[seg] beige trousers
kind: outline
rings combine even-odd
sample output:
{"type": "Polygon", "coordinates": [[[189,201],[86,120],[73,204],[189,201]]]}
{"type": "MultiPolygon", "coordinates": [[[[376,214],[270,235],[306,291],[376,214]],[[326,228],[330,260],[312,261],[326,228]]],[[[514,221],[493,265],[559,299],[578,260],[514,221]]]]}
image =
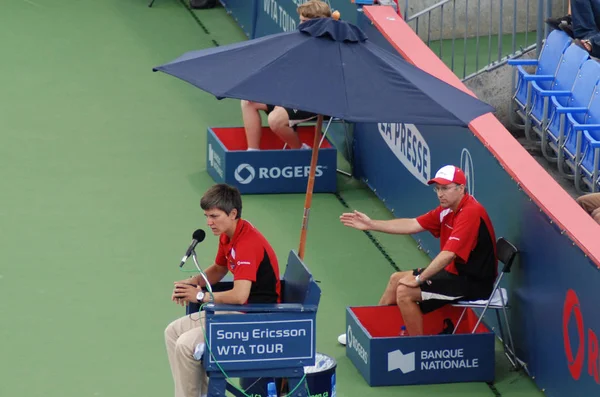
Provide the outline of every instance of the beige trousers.
{"type": "Polygon", "coordinates": [[[207,394],[208,380],[202,362],[194,359],[193,356],[196,346],[200,343],[205,343],[204,335],[205,319],[205,313],[203,311],[199,313],[194,313],[178,319],[169,324],[165,330],[165,339],[168,357],[175,385],[175,397],[199,397],[207,394]]]}
{"type": "Polygon", "coordinates": [[[577,203],[587,212],[591,215],[596,222],[600,223],[600,193],[590,193],[577,198],[577,203]]]}

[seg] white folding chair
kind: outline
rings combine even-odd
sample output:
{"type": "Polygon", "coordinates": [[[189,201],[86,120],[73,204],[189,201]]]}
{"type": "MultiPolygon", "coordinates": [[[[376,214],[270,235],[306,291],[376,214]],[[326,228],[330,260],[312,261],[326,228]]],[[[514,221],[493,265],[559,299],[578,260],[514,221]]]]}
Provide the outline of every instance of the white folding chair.
{"type": "Polygon", "coordinates": [[[500,287],[501,281],[505,273],[509,273],[518,250],[512,243],[502,237],[497,240],[496,248],[498,260],[503,263],[503,267],[494,284],[492,292],[489,299],[485,300],[469,301],[458,301],[452,306],[464,308],[456,325],[453,334],[457,330],[468,308],[472,308],[483,309],[476,324],[470,333],[475,333],[479,325],[482,321],[487,310],[490,309],[495,310],[499,329],[505,353],[512,365],[517,369],[519,362],[515,353],[514,346],[506,309],[509,308],[508,303],[508,295],[506,289],[500,287]],[[508,347],[505,339],[501,320],[499,312],[502,311],[508,336],[508,347]]]}

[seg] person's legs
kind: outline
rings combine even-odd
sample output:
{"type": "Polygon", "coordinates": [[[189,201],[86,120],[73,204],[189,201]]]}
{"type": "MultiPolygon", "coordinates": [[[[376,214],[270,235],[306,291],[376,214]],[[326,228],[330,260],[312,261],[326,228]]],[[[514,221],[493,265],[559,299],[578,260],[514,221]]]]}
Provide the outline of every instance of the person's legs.
{"type": "Polygon", "coordinates": [[[592,218],[598,223],[600,224],[600,208],[596,208],[591,214],[592,218]]]}
{"type": "Polygon", "coordinates": [[[290,121],[289,115],[286,109],[277,105],[274,110],[268,115],[268,124],[272,131],[277,135],[292,149],[299,149],[303,146],[297,134],[289,125],[290,121]]]}
{"type": "Polygon", "coordinates": [[[600,22],[600,0],[571,0],[570,3],[573,29],[575,38],[582,39],[587,39],[600,31],[597,23],[600,22]]]}
{"type": "Polygon", "coordinates": [[[575,200],[587,213],[592,214],[592,212],[600,207],[600,193],[591,193],[580,196],[575,200]]]}
{"type": "MultiPolygon", "coordinates": [[[[414,311],[414,307],[405,303],[405,308],[401,308],[403,319],[405,315],[403,311],[407,311],[407,315],[411,317],[412,325],[416,328],[416,332],[423,332],[422,314],[426,314],[467,296],[469,290],[478,290],[484,286],[470,286],[466,278],[442,270],[434,275],[419,287],[420,296],[415,296],[413,291],[407,300],[411,300],[420,311],[418,318],[414,311]]],[[[412,274],[420,273],[419,269],[412,274]]],[[[409,325],[406,319],[407,330],[409,325]]],[[[408,333],[412,335],[410,329],[408,333]]],[[[401,294],[402,290],[397,292],[401,294]]],[[[400,306],[400,298],[398,304],[400,306]]]]}
{"type": "Polygon", "coordinates": [[[396,302],[401,311],[402,317],[408,333],[411,336],[416,336],[423,335],[423,314],[417,302],[421,301],[421,289],[417,287],[416,288],[408,287],[404,285],[399,285],[396,290],[396,302]]]}
{"type": "Polygon", "coordinates": [[[410,270],[412,271],[396,272],[392,274],[379,302],[379,305],[389,305],[397,303],[397,293],[398,281],[402,278],[408,275],[412,275],[414,271],[410,270]]]}
{"type": "Polygon", "coordinates": [[[267,105],[261,103],[244,100],[242,100],[241,105],[243,121],[245,130],[248,148],[257,150],[260,148],[261,132],[262,132],[261,119],[259,112],[260,110],[267,111],[267,105]]]}
{"type": "Polygon", "coordinates": [[[597,32],[598,31],[600,31],[600,0],[590,0],[593,13],[596,25],[597,32]]]}
{"type": "Polygon", "coordinates": [[[594,35],[589,37],[587,41],[589,42],[589,46],[586,48],[590,53],[591,56],[598,58],[600,57],[600,32],[599,32],[594,35]]]}
{"type": "Polygon", "coordinates": [[[175,397],[196,397],[206,395],[207,391],[207,379],[205,371],[201,361],[194,359],[193,355],[196,347],[200,343],[204,343],[204,333],[203,328],[205,324],[204,312],[200,312],[200,314],[196,313],[178,319],[169,324],[165,330],[165,339],[168,357],[175,385],[175,397]]]}

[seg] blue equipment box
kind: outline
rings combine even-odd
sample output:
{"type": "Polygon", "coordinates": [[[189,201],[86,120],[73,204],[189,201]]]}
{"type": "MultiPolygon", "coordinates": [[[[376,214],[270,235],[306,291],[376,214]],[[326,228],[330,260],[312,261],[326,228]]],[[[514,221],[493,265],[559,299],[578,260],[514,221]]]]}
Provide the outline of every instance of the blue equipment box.
{"type": "MultiPolygon", "coordinates": [[[[216,183],[225,183],[238,187],[241,193],[306,193],[312,150],[302,149],[297,150],[283,149],[284,143],[267,127],[263,127],[260,151],[247,151],[244,127],[229,127],[225,128],[208,128],[207,141],[207,171],[216,183]]],[[[337,151],[326,138],[322,143],[319,153],[314,189],[315,193],[336,192],[336,177],[337,151]]],[[[301,141],[312,146],[314,137],[314,126],[306,126],[297,128],[301,141]]]]}
{"type": "Polygon", "coordinates": [[[395,306],[348,307],[346,316],[347,324],[346,335],[347,339],[346,354],[370,386],[383,386],[467,382],[490,382],[494,381],[495,359],[495,336],[484,324],[480,324],[476,332],[472,334],[472,330],[477,321],[476,315],[469,308],[455,334],[438,335],[443,330],[444,319],[449,318],[456,324],[463,309],[449,306],[439,309],[424,316],[424,336],[398,336],[403,322],[399,309],[395,306]]]}

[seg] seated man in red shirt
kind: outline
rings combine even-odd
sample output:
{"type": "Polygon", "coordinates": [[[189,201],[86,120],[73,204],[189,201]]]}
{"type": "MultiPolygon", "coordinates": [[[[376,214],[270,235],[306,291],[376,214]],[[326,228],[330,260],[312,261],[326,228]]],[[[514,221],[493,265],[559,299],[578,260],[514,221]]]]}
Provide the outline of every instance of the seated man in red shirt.
{"type": "MultiPolygon", "coordinates": [[[[483,206],[465,190],[466,179],[462,169],[448,164],[440,169],[428,184],[433,185],[440,204],[438,207],[414,219],[372,220],[366,215],[357,211],[343,214],[340,218],[344,225],[361,230],[369,230],[395,234],[413,234],[427,230],[440,240],[440,252],[426,268],[393,273],[379,303],[381,305],[398,304],[409,335],[414,336],[423,334],[423,314],[460,299],[473,300],[489,298],[497,275],[496,242],[495,233],[487,213],[483,206]]],[[[340,343],[344,342],[340,336],[340,343]]]]}
{"type": "MultiPolygon", "coordinates": [[[[214,292],[214,303],[243,305],[249,303],[279,303],[281,289],[278,263],[274,250],[264,236],[249,222],[241,218],[242,202],[239,189],[223,184],[218,184],[210,188],[203,196],[200,202],[209,226],[214,235],[219,236],[219,243],[215,263],[206,269],[205,274],[211,285],[221,281],[229,271],[233,274],[233,289],[221,292],[214,292]]],[[[169,324],[165,331],[165,338],[170,366],[174,380],[176,397],[192,397],[205,396],[207,392],[207,377],[199,357],[194,358],[198,346],[204,343],[205,314],[201,311],[178,319],[169,324]]],[[[206,285],[204,279],[199,275],[175,283],[172,300],[180,304],[209,302],[211,297],[201,289],[206,285]]]]}

